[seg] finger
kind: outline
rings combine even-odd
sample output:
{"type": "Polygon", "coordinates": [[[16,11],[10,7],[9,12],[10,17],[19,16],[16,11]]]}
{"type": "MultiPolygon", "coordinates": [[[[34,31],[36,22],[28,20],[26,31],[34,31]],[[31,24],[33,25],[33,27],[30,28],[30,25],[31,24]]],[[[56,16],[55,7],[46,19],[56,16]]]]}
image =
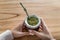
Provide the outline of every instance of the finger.
{"type": "Polygon", "coordinates": [[[30,35],[34,35],[33,30],[29,30],[30,35]]]}
{"type": "Polygon", "coordinates": [[[39,30],[44,31],[44,25],[42,17],[40,20],[41,20],[41,23],[39,27],[39,30]]]}
{"type": "Polygon", "coordinates": [[[39,26],[39,27],[38,31],[41,32],[43,31],[43,27],[39,26]]]}
{"type": "Polygon", "coordinates": [[[32,30],[27,30],[30,32],[32,32],[32,30]]]}
{"type": "Polygon", "coordinates": [[[43,27],[44,33],[48,34],[52,39],[53,37],[51,33],[45,23],[43,19],[41,19],[41,22],[43,23],[41,23],[43,27]]]}
{"type": "Polygon", "coordinates": [[[43,32],[49,34],[48,31],[47,27],[43,19],[41,17],[41,25],[43,28],[43,32]]]}
{"type": "Polygon", "coordinates": [[[18,37],[25,36],[20,32],[14,31],[12,32],[14,37],[17,38],[18,37]]]}
{"type": "Polygon", "coordinates": [[[34,31],[36,36],[37,36],[43,39],[44,38],[50,39],[54,39],[51,35],[43,33],[44,32],[40,32],[34,31]]]}
{"type": "Polygon", "coordinates": [[[42,26],[44,30],[45,29],[47,28],[44,26],[46,26],[45,22],[41,17],[41,28],[42,26]]]}
{"type": "Polygon", "coordinates": [[[34,31],[35,35],[41,38],[50,38],[50,36],[42,32],[40,32],[34,31]]]}
{"type": "Polygon", "coordinates": [[[40,30],[41,29],[44,27],[40,26],[40,30]]]}
{"type": "Polygon", "coordinates": [[[45,37],[50,38],[50,36],[41,32],[42,33],[38,33],[42,36],[40,37],[45,37]]]}
{"type": "Polygon", "coordinates": [[[39,28],[42,29],[44,28],[40,25],[39,28]]]}
{"type": "Polygon", "coordinates": [[[41,38],[46,38],[44,37],[49,38],[50,38],[50,36],[42,32],[40,32],[34,31],[36,35],[37,36],[41,38]]]}
{"type": "Polygon", "coordinates": [[[30,35],[28,32],[24,32],[14,31],[14,33],[17,37],[18,36],[30,35]]]}
{"type": "Polygon", "coordinates": [[[28,35],[30,33],[27,32],[23,32],[15,31],[19,34],[28,35]]]}
{"type": "Polygon", "coordinates": [[[40,32],[42,32],[42,29],[37,30],[40,32]]]}

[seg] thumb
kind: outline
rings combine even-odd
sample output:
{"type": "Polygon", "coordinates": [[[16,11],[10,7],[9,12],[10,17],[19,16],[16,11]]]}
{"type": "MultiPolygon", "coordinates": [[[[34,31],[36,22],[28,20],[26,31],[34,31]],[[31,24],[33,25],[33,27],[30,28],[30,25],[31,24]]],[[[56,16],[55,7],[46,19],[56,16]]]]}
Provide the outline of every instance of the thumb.
{"type": "Polygon", "coordinates": [[[11,32],[14,34],[13,35],[15,38],[20,37],[27,35],[29,35],[29,33],[28,32],[24,32],[15,31],[11,32]]]}
{"type": "Polygon", "coordinates": [[[28,30],[30,35],[34,35],[33,30],[28,30]]]}
{"type": "Polygon", "coordinates": [[[50,38],[50,36],[42,32],[40,32],[34,31],[35,35],[41,38],[41,37],[44,38],[50,38]]]}
{"type": "Polygon", "coordinates": [[[43,38],[52,39],[54,39],[49,36],[49,35],[42,32],[38,32],[34,30],[32,30],[36,36],[41,37],[39,38],[43,38]]]}

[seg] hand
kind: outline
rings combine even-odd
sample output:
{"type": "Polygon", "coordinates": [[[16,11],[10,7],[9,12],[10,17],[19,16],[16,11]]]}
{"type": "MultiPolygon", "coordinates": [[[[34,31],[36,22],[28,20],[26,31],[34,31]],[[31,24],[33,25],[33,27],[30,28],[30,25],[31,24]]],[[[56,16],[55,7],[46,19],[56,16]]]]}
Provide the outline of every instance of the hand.
{"type": "Polygon", "coordinates": [[[16,25],[18,26],[16,26],[11,30],[14,37],[16,38],[21,37],[26,35],[30,35],[29,32],[22,32],[22,28],[23,22],[21,21],[17,24],[16,25]]]}
{"type": "Polygon", "coordinates": [[[41,20],[41,24],[39,30],[40,31],[42,32],[38,32],[34,30],[29,30],[30,33],[35,35],[43,40],[55,40],[51,34],[43,20],[42,18],[41,20]]]}

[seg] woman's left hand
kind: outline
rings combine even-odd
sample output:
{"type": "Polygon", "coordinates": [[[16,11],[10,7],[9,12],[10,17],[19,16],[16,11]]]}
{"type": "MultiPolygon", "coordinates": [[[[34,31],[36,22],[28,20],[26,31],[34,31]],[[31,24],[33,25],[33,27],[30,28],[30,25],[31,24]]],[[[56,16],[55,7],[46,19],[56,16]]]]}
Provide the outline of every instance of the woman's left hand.
{"type": "Polygon", "coordinates": [[[24,25],[22,21],[20,21],[17,25],[16,27],[12,28],[12,30],[11,30],[14,37],[16,38],[21,37],[26,35],[30,35],[30,33],[28,32],[22,32],[22,26],[24,25]]]}
{"type": "Polygon", "coordinates": [[[43,40],[55,40],[48,29],[45,23],[41,17],[41,24],[39,28],[39,31],[42,31],[40,32],[33,30],[29,30],[30,33],[34,35],[35,35],[43,40]]]}

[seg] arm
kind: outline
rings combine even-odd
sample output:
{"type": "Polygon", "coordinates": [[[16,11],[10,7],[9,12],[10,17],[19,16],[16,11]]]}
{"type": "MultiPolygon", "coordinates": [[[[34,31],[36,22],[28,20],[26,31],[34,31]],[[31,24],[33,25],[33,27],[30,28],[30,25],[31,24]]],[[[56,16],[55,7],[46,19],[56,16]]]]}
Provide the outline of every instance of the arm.
{"type": "Polygon", "coordinates": [[[0,40],[13,40],[13,36],[11,31],[9,30],[6,31],[1,34],[0,35],[0,40]]]}
{"type": "Polygon", "coordinates": [[[0,35],[0,40],[13,40],[15,38],[21,37],[26,35],[30,35],[30,33],[28,32],[22,32],[22,27],[24,27],[23,22],[21,21],[17,24],[16,25],[18,26],[16,26],[10,30],[8,30],[4,32],[1,34],[0,35]]]}
{"type": "Polygon", "coordinates": [[[48,29],[48,28],[42,18],[41,20],[41,24],[39,29],[43,30],[40,32],[38,32],[34,30],[30,30],[31,32],[31,33],[35,34],[35,35],[43,40],[55,40],[52,35],[48,29]],[[42,27],[42,28],[41,29],[41,27],[42,27]]]}

